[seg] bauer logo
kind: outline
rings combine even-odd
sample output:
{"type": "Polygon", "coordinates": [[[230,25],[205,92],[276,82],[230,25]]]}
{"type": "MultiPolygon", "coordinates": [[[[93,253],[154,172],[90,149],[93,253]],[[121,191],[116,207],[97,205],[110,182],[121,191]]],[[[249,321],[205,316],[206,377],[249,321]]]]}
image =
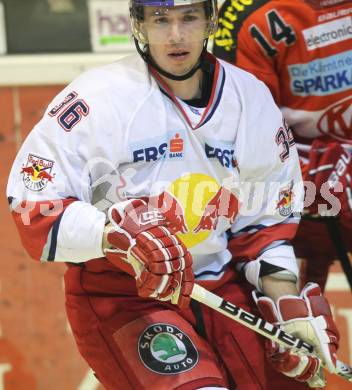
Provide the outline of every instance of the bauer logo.
{"type": "Polygon", "coordinates": [[[177,374],[190,370],[197,364],[199,357],[198,352],[191,340],[187,335],[178,328],[172,325],[163,323],[158,323],[150,326],[144,330],[139,339],[138,344],[138,352],[141,360],[146,368],[156,373],[164,375],[177,374]]]}
{"type": "Polygon", "coordinates": [[[22,167],[21,173],[25,187],[33,191],[39,191],[43,190],[46,186],[48,182],[53,182],[55,174],[51,175],[52,170],[54,163],[52,160],[49,160],[33,154],[29,154],[26,165],[22,167]]]}
{"type": "Polygon", "coordinates": [[[333,21],[318,25],[302,31],[303,36],[306,44],[307,50],[313,50],[322,47],[328,46],[352,38],[352,18],[348,16],[333,21]]]}

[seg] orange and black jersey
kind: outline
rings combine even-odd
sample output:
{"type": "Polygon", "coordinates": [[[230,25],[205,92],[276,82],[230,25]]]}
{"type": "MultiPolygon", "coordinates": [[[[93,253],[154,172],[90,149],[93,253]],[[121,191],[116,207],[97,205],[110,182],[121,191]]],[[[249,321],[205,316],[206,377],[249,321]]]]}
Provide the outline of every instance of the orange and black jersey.
{"type": "Polygon", "coordinates": [[[308,144],[317,137],[328,136],[345,143],[352,143],[352,71],[352,4],[348,1],[325,8],[315,9],[302,0],[240,0],[234,1],[226,0],[220,10],[219,26],[214,42],[214,54],[252,73],[267,84],[288,122],[293,129],[297,139],[308,144]]]}

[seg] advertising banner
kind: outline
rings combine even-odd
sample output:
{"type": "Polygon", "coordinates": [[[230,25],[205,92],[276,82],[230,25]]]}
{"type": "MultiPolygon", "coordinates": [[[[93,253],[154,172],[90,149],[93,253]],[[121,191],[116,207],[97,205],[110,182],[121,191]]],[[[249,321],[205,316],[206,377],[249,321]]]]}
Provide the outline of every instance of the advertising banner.
{"type": "Polygon", "coordinates": [[[129,14],[128,1],[124,0],[89,0],[89,9],[90,29],[92,52],[109,52],[134,50],[134,45],[131,33],[129,18],[129,14]]]}

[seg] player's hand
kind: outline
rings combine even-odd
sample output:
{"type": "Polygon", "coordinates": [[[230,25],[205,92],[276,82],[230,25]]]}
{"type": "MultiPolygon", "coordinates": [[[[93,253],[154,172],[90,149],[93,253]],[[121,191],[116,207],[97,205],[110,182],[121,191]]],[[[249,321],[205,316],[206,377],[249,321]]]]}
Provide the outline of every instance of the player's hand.
{"type": "Polygon", "coordinates": [[[110,223],[107,227],[106,234],[105,254],[109,260],[124,269],[121,262],[128,262],[133,268],[132,272],[136,280],[136,284],[139,296],[144,297],[150,297],[162,300],[170,300],[182,308],[189,306],[190,296],[194,282],[194,277],[192,269],[192,257],[183,243],[173,234],[165,217],[156,209],[149,206],[144,200],[135,199],[113,205],[109,210],[109,217],[110,223]]]}
{"type": "Polygon", "coordinates": [[[318,139],[313,142],[309,155],[309,161],[302,171],[304,180],[314,183],[316,190],[316,194],[308,190],[306,196],[307,210],[311,214],[321,214],[322,204],[325,209],[330,208],[333,204],[332,195],[338,199],[341,205],[340,218],[345,225],[352,227],[352,175],[351,152],[346,149],[340,144],[336,142],[326,143],[318,139]],[[315,194],[315,199],[313,200],[315,194]]]}
{"type": "Polygon", "coordinates": [[[299,297],[295,296],[283,296],[279,298],[276,304],[269,297],[263,296],[256,292],[252,293],[254,298],[260,311],[266,320],[281,327],[285,331],[309,343],[314,346],[314,355],[317,357],[307,356],[297,356],[269,340],[267,340],[266,347],[266,355],[270,362],[276,370],[299,381],[306,381],[310,387],[324,387],[326,382],[322,370],[322,362],[326,365],[330,372],[334,372],[337,358],[336,353],[339,341],[339,333],[333,319],[328,301],[322,296],[320,288],[316,283],[308,283],[303,289],[299,297]]]}

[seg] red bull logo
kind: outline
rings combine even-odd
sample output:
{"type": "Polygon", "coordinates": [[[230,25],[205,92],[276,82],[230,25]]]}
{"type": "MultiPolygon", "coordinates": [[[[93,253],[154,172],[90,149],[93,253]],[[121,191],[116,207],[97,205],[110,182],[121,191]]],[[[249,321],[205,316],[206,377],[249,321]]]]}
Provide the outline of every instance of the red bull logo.
{"type": "Polygon", "coordinates": [[[285,216],[289,216],[292,212],[292,203],[293,197],[294,195],[292,191],[292,187],[290,186],[291,187],[280,190],[279,195],[279,200],[276,207],[279,211],[280,215],[285,216]]]}
{"type": "Polygon", "coordinates": [[[157,195],[150,196],[145,199],[153,208],[157,208],[160,213],[171,223],[171,227],[189,249],[190,248],[207,239],[210,234],[219,227],[219,222],[221,218],[228,228],[233,223],[238,212],[239,205],[237,199],[233,193],[224,187],[219,185],[214,178],[203,174],[194,173],[187,174],[177,179],[166,189],[157,195]]]}
{"type": "Polygon", "coordinates": [[[26,165],[22,167],[21,173],[23,178],[23,181],[26,187],[27,188],[33,191],[39,191],[43,190],[46,186],[48,182],[52,182],[56,174],[51,174],[54,163],[52,160],[47,159],[37,156],[33,154],[29,154],[26,165]]]}
{"type": "Polygon", "coordinates": [[[231,225],[233,223],[238,212],[238,201],[234,194],[225,188],[221,186],[220,188],[213,198],[208,202],[206,206],[203,214],[198,224],[194,230],[195,234],[202,230],[215,230],[218,224],[219,217],[225,217],[231,225]]]}

